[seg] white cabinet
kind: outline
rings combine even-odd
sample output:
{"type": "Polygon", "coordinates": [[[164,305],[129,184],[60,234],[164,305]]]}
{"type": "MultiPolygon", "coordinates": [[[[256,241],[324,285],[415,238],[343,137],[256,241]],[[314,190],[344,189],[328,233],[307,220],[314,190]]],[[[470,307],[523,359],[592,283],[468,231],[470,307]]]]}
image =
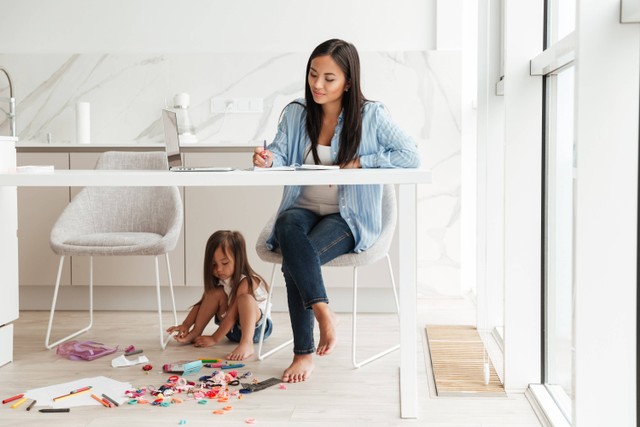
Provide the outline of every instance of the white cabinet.
{"type": "MultiPolygon", "coordinates": [[[[15,187],[0,187],[0,243],[0,270],[2,274],[2,280],[0,284],[0,291],[2,296],[0,300],[0,366],[13,361],[13,327],[11,323],[19,317],[18,309],[19,305],[18,294],[18,246],[17,231],[18,227],[16,210],[17,202],[17,193],[15,187]]],[[[14,169],[16,165],[16,153],[15,146],[16,138],[8,138],[0,137],[0,171],[6,172],[14,169]]]]}
{"type": "MultiPolygon", "coordinates": [[[[59,187],[23,187],[18,190],[18,202],[19,274],[21,286],[29,286],[54,285],[60,258],[52,252],[49,243],[49,235],[53,225],[70,200],[69,188],[59,187]]],[[[53,165],[56,170],[69,170],[69,153],[18,153],[17,158],[18,166],[35,165],[53,165]]],[[[69,263],[66,263],[61,280],[61,285],[69,285],[71,280],[69,263]]]]}

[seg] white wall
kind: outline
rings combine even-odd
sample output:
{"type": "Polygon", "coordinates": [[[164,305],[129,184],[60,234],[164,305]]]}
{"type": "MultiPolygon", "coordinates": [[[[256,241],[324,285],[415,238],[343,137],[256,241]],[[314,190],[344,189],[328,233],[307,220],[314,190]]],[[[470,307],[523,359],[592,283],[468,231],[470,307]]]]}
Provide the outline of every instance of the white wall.
{"type": "Polygon", "coordinates": [[[309,52],[311,48],[326,39],[336,37],[351,41],[362,51],[415,50],[435,49],[435,0],[352,0],[348,1],[328,0],[321,2],[306,0],[189,0],[183,1],[161,0],[20,0],[0,0],[0,53],[50,53],[69,52],[84,53],[99,52],[122,53],[157,52],[168,53],[237,52],[309,52]]]}

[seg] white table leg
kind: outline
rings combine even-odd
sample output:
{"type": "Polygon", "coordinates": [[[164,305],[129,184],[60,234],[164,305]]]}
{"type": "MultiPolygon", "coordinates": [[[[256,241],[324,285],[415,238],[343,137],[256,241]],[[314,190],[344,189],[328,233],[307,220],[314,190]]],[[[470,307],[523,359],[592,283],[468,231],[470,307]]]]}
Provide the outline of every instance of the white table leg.
{"type": "Polygon", "coordinates": [[[417,304],[417,229],[416,213],[417,211],[416,194],[416,184],[400,184],[399,189],[398,207],[399,211],[398,223],[399,245],[399,274],[400,334],[400,401],[402,418],[418,418],[417,376],[417,344],[416,340],[417,304]]]}

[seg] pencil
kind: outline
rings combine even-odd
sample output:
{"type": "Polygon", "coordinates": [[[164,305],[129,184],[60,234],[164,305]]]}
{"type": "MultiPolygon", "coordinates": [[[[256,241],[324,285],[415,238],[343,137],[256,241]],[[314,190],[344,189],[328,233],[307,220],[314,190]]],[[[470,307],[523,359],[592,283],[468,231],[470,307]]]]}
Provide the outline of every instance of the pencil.
{"type": "Polygon", "coordinates": [[[18,407],[24,403],[27,399],[28,398],[22,398],[15,403],[11,405],[12,410],[13,409],[18,407]]]}
{"type": "Polygon", "coordinates": [[[32,407],[36,404],[37,401],[35,400],[33,400],[28,406],[26,409],[28,411],[30,411],[32,407]]]}
{"type": "Polygon", "coordinates": [[[111,406],[107,403],[106,403],[100,398],[94,394],[91,394],[91,397],[95,399],[95,400],[99,402],[104,406],[109,408],[111,406]]]}

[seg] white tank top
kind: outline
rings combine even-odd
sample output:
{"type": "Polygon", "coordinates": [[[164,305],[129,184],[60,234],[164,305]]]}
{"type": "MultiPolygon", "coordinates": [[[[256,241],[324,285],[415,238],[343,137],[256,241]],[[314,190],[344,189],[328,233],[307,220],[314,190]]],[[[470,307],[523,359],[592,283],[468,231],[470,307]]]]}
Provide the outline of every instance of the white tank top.
{"type": "MultiPolygon", "coordinates": [[[[313,186],[303,186],[300,195],[293,206],[307,209],[319,215],[327,215],[339,212],[338,199],[338,189],[337,185],[317,185],[313,186]]],[[[329,165],[333,164],[331,156],[331,146],[317,145],[320,163],[324,165],[329,165]]],[[[310,151],[305,158],[304,164],[314,164],[313,156],[310,151]]]]}
{"type": "MultiPolygon", "coordinates": [[[[266,313],[266,305],[268,293],[266,289],[265,283],[261,281],[258,287],[254,289],[254,294],[259,307],[263,314],[266,313]]],[[[229,297],[232,289],[231,280],[232,279],[220,280],[220,283],[222,283],[224,291],[229,299],[229,297]]],[[[242,281],[246,276],[242,274],[240,281],[242,281]]]]}

